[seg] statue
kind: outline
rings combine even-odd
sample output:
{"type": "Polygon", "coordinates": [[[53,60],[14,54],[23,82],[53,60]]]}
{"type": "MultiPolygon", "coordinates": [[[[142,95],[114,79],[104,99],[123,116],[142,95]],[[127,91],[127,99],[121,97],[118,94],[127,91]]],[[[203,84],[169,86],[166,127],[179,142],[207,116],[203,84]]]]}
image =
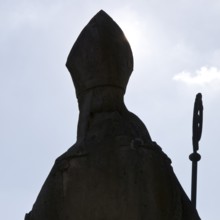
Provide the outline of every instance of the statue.
{"type": "Polygon", "coordinates": [[[71,148],[57,159],[39,194],[31,212],[25,216],[25,220],[136,220],[196,220],[200,219],[196,211],[179,183],[172,169],[170,160],[157,144],[152,141],[147,129],[140,119],[135,115],[127,110],[123,100],[129,78],[133,68],[133,58],[131,48],[122,31],[119,27],[104,11],[99,11],[91,20],[78,37],[69,55],[66,65],[71,74],[76,91],[80,113],[78,122],[77,141],[71,148]]]}

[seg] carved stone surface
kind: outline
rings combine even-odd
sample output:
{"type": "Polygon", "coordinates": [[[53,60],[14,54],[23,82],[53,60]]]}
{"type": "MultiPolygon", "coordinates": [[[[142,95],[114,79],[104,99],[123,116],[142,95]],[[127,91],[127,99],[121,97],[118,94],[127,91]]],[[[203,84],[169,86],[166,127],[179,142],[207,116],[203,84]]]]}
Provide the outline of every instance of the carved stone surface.
{"type": "Polygon", "coordinates": [[[100,11],[82,31],[72,49],[67,61],[67,67],[71,74],[76,90],[80,112],[77,135],[77,142],[65,153],[57,159],[40,192],[31,212],[26,215],[26,220],[181,220],[195,220],[200,219],[173,172],[170,159],[164,154],[159,146],[151,140],[150,136],[145,126],[137,116],[127,110],[124,104],[123,99],[127,83],[133,68],[133,61],[131,49],[122,31],[118,26],[104,11],[100,11]]]}

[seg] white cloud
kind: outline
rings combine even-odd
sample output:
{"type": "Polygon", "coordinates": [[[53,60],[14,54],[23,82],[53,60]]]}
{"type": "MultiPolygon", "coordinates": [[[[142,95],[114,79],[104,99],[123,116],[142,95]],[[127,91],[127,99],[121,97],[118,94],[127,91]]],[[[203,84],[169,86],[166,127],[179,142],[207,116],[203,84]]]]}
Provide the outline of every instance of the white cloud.
{"type": "Polygon", "coordinates": [[[213,85],[220,84],[220,69],[219,69],[215,67],[208,67],[204,66],[197,70],[196,69],[195,73],[187,72],[188,71],[183,71],[177,74],[173,77],[173,80],[180,81],[186,84],[191,85],[201,85],[199,86],[213,85]]]}

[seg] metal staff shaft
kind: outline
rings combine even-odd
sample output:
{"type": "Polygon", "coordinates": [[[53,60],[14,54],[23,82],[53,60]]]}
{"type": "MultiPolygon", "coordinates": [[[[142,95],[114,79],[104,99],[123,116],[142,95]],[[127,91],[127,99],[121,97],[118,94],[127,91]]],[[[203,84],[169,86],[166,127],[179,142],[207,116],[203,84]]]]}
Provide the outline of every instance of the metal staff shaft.
{"type": "Polygon", "coordinates": [[[200,153],[199,155],[196,151],[196,153],[192,153],[189,158],[192,162],[192,175],[191,192],[191,201],[194,207],[196,208],[196,204],[197,188],[197,174],[198,162],[201,158],[200,153]]]}
{"type": "Polygon", "coordinates": [[[203,117],[203,110],[202,97],[201,93],[197,93],[194,105],[193,120],[193,134],[192,138],[193,148],[193,152],[194,153],[190,154],[189,158],[192,162],[192,173],[191,200],[194,207],[196,208],[196,204],[197,188],[197,176],[198,162],[201,158],[200,154],[196,152],[199,150],[199,142],[201,138],[202,133],[203,117]]]}

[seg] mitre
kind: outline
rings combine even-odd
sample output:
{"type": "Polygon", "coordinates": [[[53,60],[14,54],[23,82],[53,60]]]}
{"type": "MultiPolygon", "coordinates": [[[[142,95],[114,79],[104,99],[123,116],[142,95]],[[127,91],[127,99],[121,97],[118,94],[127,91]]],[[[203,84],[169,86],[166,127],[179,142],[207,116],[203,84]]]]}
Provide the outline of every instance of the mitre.
{"type": "Polygon", "coordinates": [[[68,57],[66,65],[71,75],[76,91],[77,98],[82,93],[90,89],[103,86],[108,86],[121,88],[125,92],[128,81],[132,71],[133,71],[133,57],[131,48],[122,30],[111,17],[102,10],[96,14],[85,27],[80,34],[72,48],[68,57]]]}

